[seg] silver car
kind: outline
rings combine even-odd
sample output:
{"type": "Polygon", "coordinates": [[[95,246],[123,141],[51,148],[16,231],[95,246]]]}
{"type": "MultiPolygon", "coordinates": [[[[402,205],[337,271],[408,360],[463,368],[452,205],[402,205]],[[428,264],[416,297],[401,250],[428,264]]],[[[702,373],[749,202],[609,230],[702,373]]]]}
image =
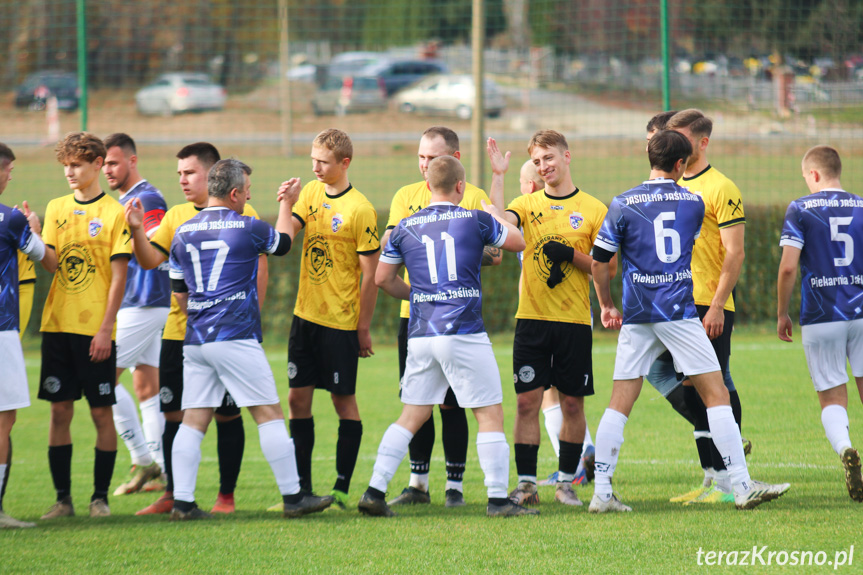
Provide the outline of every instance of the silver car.
{"type": "Polygon", "coordinates": [[[135,96],[138,112],[144,115],[171,115],[187,111],[220,110],[224,108],[227,97],[225,88],[210,81],[206,74],[194,73],[168,73],[160,76],[151,84],[138,91],[135,96]]]}
{"type": "MultiPolygon", "coordinates": [[[[472,118],[475,93],[475,86],[472,76],[465,74],[461,75],[439,74],[430,76],[395,94],[392,100],[401,112],[452,115],[462,119],[472,118]]],[[[484,105],[486,115],[493,118],[500,116],[505,108],[505,101],[499,87],[492,80],[484,80],[484,105]]]]}
{"type": "Polygon", "coordinates": [[[342,77],[330,76],[317,91],[312,100],[312,107],[315,115],[330,114],[343,115],[347,113],[378,111],[386,109],[388,104],[385,87],[381,78],[374,77],[346,75],[342,77]]]}

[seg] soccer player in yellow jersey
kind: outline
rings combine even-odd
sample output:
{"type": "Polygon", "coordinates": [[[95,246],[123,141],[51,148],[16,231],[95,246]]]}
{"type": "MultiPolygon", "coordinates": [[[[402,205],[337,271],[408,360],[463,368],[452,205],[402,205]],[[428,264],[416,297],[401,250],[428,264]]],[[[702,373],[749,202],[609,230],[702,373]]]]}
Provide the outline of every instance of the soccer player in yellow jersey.
{"type": "MultiPolygon", "coordinates": [[[[427,181],[428,164],[437,157],[450,156],[460,159],[459,138],[453,130],[442,126],[434,126],[427,129],[421,137],[418,152],[419,169],[423,179],[399,189],[393,198],[386,229],[380,245],[385,246],[391,232],[401,220],[428,206],[431,196],[427,181]]],[[[452,507],[464,505],[462,481],[466,463],[468,444],[468,424],[464,409],[459,406],[453,393],[450,389],[440,409],[447,478],[445,493],[446,505],[452,507]]],[[[389,502],[390,505],[419,504],[430,503],[429,486],[429,468],[435,437],[434,418],[430,417],[414,436],[409,447],[411,471],[408,487],[398,496],[389,502]]],[[[400,324],[397,338],[399,354],[399,376],[403,377],[406,363],[408,334],[409,302],[403,301],[401,305],[400,324]]],[[[467,182],[464,197],[460,205],[466,209],[482,209],[481,200],[492,203],[484,191],[467,182]]],[[[501,249],[486,245],[481,265],[498,265],[501,259],[501,249]]],[[[408,281],[407,270],[404,279],[408,281]]]]}
{"type": "MultiPolygon", "coordinates": [[[[537,457],[540,439],[539,415],[544,389],[556,386],[560,396],[563,421],[559,435],[560,451],[556,500],[567,505],[582,505],[571,486],[582,454],[586,422],[583,409],[584,397],[593,394],[592,341],[588,278],[591,262],[589,252],[607,211],[603,203],[573,185],[570,169],[571,156],[565,137],[554,130],[542,130],[533,135],[527,150],[546,188],[542,191],[518,197],[510,203],[505,213],[507,220],[524,229],[526,247],[523,258],[522,289],[519,299],[513,356],[517,409],[514,436],[518,486],[509,496],[518,504],[538,503],[536,480],[537,457]]],[[[503,175],[508,167],[508,159],[498,152],[490,155],[493,173],[492,200],[495,205],[503,204],[503,175]]]]}
{"type": "MultiPolygon", "coordinates": [[[[727,376],[735,309],[733,292],[744,261],[744,245],[745,215],[740,191],[734,183],[710,164],[707,155],[709,140],[712,133],[712,121],[699,110],[687,109],[677,113],[668,120],[666,129],[678,131],[689,139],[693,150],[680,184],[702,197],[705,204],[705,215],[700,237],[695,242],[691,266],[693,274],[694,298],[699,315],[716,352],[728,391],[735,420],[741,426],[741,403],[732,380],[727,376]]],[[[731,485],[723,461],[710,438],[705,407],[694,388],[685,381],[684,390],[686,404],[695,420],[696,443],[704,474],[703,485],[671,501],[719,502],[731,500],[731,485]]]]}
{"type": "MultiPolygon", "coordinates": [[[[144,225],[144,208],[139,199],[134,199],[126,205],[126,217],[131,229],[135,256],[142,268],[152,269],[166,262],[176,229],[204,209],[209,201],[207,179],[209,169],[221,159],[218,151],[211,143],[199,142],[184,147],[177,153],[179,181],[186,202],[169,209],[155,232],[148,238],[144,225]]],[[[160,398],[162,411],[165,416],[165,430],[162,438],[167,484],[165,493],[155,502],[136,513],[140,515],[170,513],[174,504],[172,450],[174,439],[182,421],[183,365],[183,343],[185,338],[187,317],[178,304],[176,297],[172,297],[171,307],[162,337],[159,365],[160,398]]],[[[242,461],[245,439],[240,412],[230,395],[226,394],[224,404],[215,411],[220,475],[219,493],[212,511],[216,513],[231,513],[235,510],[234,492],[242,461]]],[[[266,256],[259,256],[259,302],[263,301],[261,286],[266,286],[266,256]]],[[[243,215],[258,216],[251,206],[246,203],[243,215]]]]}
{"type": "Polygon", "coordinates": [[[375,271],[380,252],[376,213],[371,203],[350,184],[348,173],[353,153],[351,140],[345,132],[330,128],[317,135],[312,145],[311,158],[316,181],[305,184],[293,209],[292,225],[295,231],[305,228],[298,293],[289,340],[288,359],[290,430],[295,443],[297,464],[303,491],[312,491],[311,458],[314,443],[313,396],[315,388],[330,391],[333,406],[340,421],[336,451],[336,480],[331,494],[338,506],[345,508],[362,436],[362,426],[355,396],[358,359],[373,356],[370,325],[376,301],[375,271]]]}
{"type": "Polygon", "coordinates": [[[43,238],[46,245],[42,266],[54,276],[43,312],[41,327],[43,334],[40,385],[38,397],[51,402],[51,415],[49,431],[49,464],[58,500],[42,518],[47,519],[74,515],[71,493],[72,441],[70,427],[74,411],[74,401],[86,394],[96,431],[94,490],[89,509],[91,518],[110,515],[107,497],[116,457],[117,439],[113,423],[112,406],[115,402],[114,387],[116,375],[115,319],[124,295],[127,268],[131,253],[130,235],[119,203],[100,189],[99,175],[106,153],[102,140],[89,133],[70,133],[57,145],[56,154],[73,193],[50,201],[46,210],[43,238]]]}

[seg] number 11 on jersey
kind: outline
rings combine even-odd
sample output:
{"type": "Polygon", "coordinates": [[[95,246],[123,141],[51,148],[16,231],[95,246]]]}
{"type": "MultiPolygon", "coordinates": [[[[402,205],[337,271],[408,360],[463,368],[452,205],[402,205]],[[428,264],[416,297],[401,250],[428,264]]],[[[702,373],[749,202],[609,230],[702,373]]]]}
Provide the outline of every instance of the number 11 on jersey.
{"type": "MultiPolygon", "coordinates": [[[[444,243],[448,274],[448,280],[453,281],[457,280],[457,272],[455,251],[454,238],[446,232],[441,232],[441,238],[444,243]]],[[[427,262],[429,267],[429,275],[431,283],[438,284],[438,278],[436,261],[434,247],[434,241],[426,235],[422,235],[421,239],[426,249],[427,262]]]]}

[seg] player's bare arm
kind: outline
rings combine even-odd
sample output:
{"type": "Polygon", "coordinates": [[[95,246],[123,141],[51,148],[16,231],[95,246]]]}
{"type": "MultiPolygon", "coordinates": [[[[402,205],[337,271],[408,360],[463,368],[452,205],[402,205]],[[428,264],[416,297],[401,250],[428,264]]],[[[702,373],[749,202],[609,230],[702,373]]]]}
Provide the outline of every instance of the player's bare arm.
{"type": "Polygon", "coordinates": [[[719,229],[722,243],[726,251],[716,291],[711,302],[709,310],[705,316],[703,322],[707,334],[710,339],[714,339],[722,334],[724,327],[724,313],[723,309],[739,277],[745,256],[744,247],[744,240],[745,226],[741,224],[719,229]]]}
{"type": "Polygon", "coordinates": [[[143,226],[144,212],[143,205],[139,198],[134,198],[125,204],[125,219],[132,236],[132,245],[134,254],[141,267],[148,270],[154,269],[167,260],[167,256],[151,245],[143,226]]]}
{"type": "Polygon", "coordinates": [[[514,252],[523,251],[526,245],[522,234],[515,224],[506,217],[507,212],[503,212],[494,205],[487,205],[484,200],[481,200],[481,204],[484,210],[497,220],[503,227],[507,229],[507,236],[501,248],[507,251],[514,252]]]}
{"type": "Polygon", "coordinates": [[[792,329],[793,323],[789,315],[789,306],[796,279],[801,250],[792,246],[784,245],[778,273],[777,286],[777,335],[782,341],[792,342],[792,329]]]}
{"type": "Polygon", "coordinates": [[[619,310],[615,306],[611,295],[610,286],[610,262],[601,262],[594,260],[591,268],[594,284],[601,310],[601,320],[604,327],[619,330],[622,325],[622,316],[619,310]]]}
{"type": "Polygon", "coordinates": [[[280,185],[277,195],[277,199],[279,202],[279,213],[275,228],[280,233],[285,233],[293,240],[300,227],[300,223],[292,216],[292,209],[298,199],[302,187],[300,178],[291,178],[280,185]]]}
{"type": "Polygon", "coordinates": [[[360,349],[359,356],[364,359],[373,355],[370,327],[377,299],[376,272],[380,255],[379,250],[371,254],[359,255],[359,264],[362,275],[360,289],[360,308],[357,327],[360,349]]]}
{"type": "Polygon", "coordinates": [[[91,361],[95,363],[102,362],[110,357],[113,331],[116,320],[116,316],[122,302],[125,291],[125,285],[129,259],[124,256],[111,260],[111,283],[109,289],[105,315],[98,331],[92,338],[89,352],[91,361]]]}
{"type": "Polygon", "coordinates": [[[410,296],[410,286],[400,277],[399,272],[402,266],[401,264],[378,263],[375,277],[375,282],[377,286],[390,296],[403,300],[409,300],[410,296]]]}

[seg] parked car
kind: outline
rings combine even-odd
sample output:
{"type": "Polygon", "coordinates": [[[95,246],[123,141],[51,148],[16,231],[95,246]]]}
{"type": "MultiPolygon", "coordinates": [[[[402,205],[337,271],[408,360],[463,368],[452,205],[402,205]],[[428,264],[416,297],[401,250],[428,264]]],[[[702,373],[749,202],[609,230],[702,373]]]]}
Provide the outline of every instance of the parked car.
{"type": "Polygon", "coordinates": [[[383,80],[387,95],[390,96],[399,90],[431,74],[444,74],[449,72],[448,67],[442,62],[430,60],[383,60],[374,64],[367,66],[360,71],[360,75],[379,77],[383,80]]]}
{"type": "Polygon", "coordinates": [[[220,110],[224,108],[227,97],[225,88],[210,81],[206,74],[196,73],[168,73],[160,76],[151,84],[138,91],[135,96],[137,108],[140,114],[149,115],[155,114],[168,115],[189,111],[220,110]]]}
{"type": "Polygon", "coordinates": [[[34,110],[43,110],[48,98],[51,94],[57,98],[58,108],[62,110],[73,111],[79,107],[79,101],[80,93],[76,74],[59,71],[41,71],[28,76],[22,84],[16,90],[15,107],[28,107],[34,110]]]}
{"type": "Polygon", "coordinates": [[[352,51],[350,52],[344,52],[333,57],[328,64],[323,65],[317,75],[325,81],[330,77],[335,77],[340,78],[349,75],[366,75],[359,73],[362,69],[385,59],[385,54],[377,52],[352,51]]]}
{"type": "MultiPolygon", "coordinates": [[[[475,93],[475,86],[472,76],[466,75],[431,75],[394,95],[393,101],[400,111],[407,113],[419,112],[429,114],[454,115],[462,120],[472,118],[475,93]]],[[[493,118],[500,116],[505,108],[505,101],[500,89],[493,81],[486,79],[484,83],[484,105],[486,115],[493,118]]]]}
{"type": "Polygon", "coordinates": [[[318,90],[312,100],[312,105],[315,115],[328,114],[342,115],[347,113],[366,112],[386,109],[388,103],[385,89],[382,79],[374,77],[346,75],[341,77],[330,76],[318,90]]]}

